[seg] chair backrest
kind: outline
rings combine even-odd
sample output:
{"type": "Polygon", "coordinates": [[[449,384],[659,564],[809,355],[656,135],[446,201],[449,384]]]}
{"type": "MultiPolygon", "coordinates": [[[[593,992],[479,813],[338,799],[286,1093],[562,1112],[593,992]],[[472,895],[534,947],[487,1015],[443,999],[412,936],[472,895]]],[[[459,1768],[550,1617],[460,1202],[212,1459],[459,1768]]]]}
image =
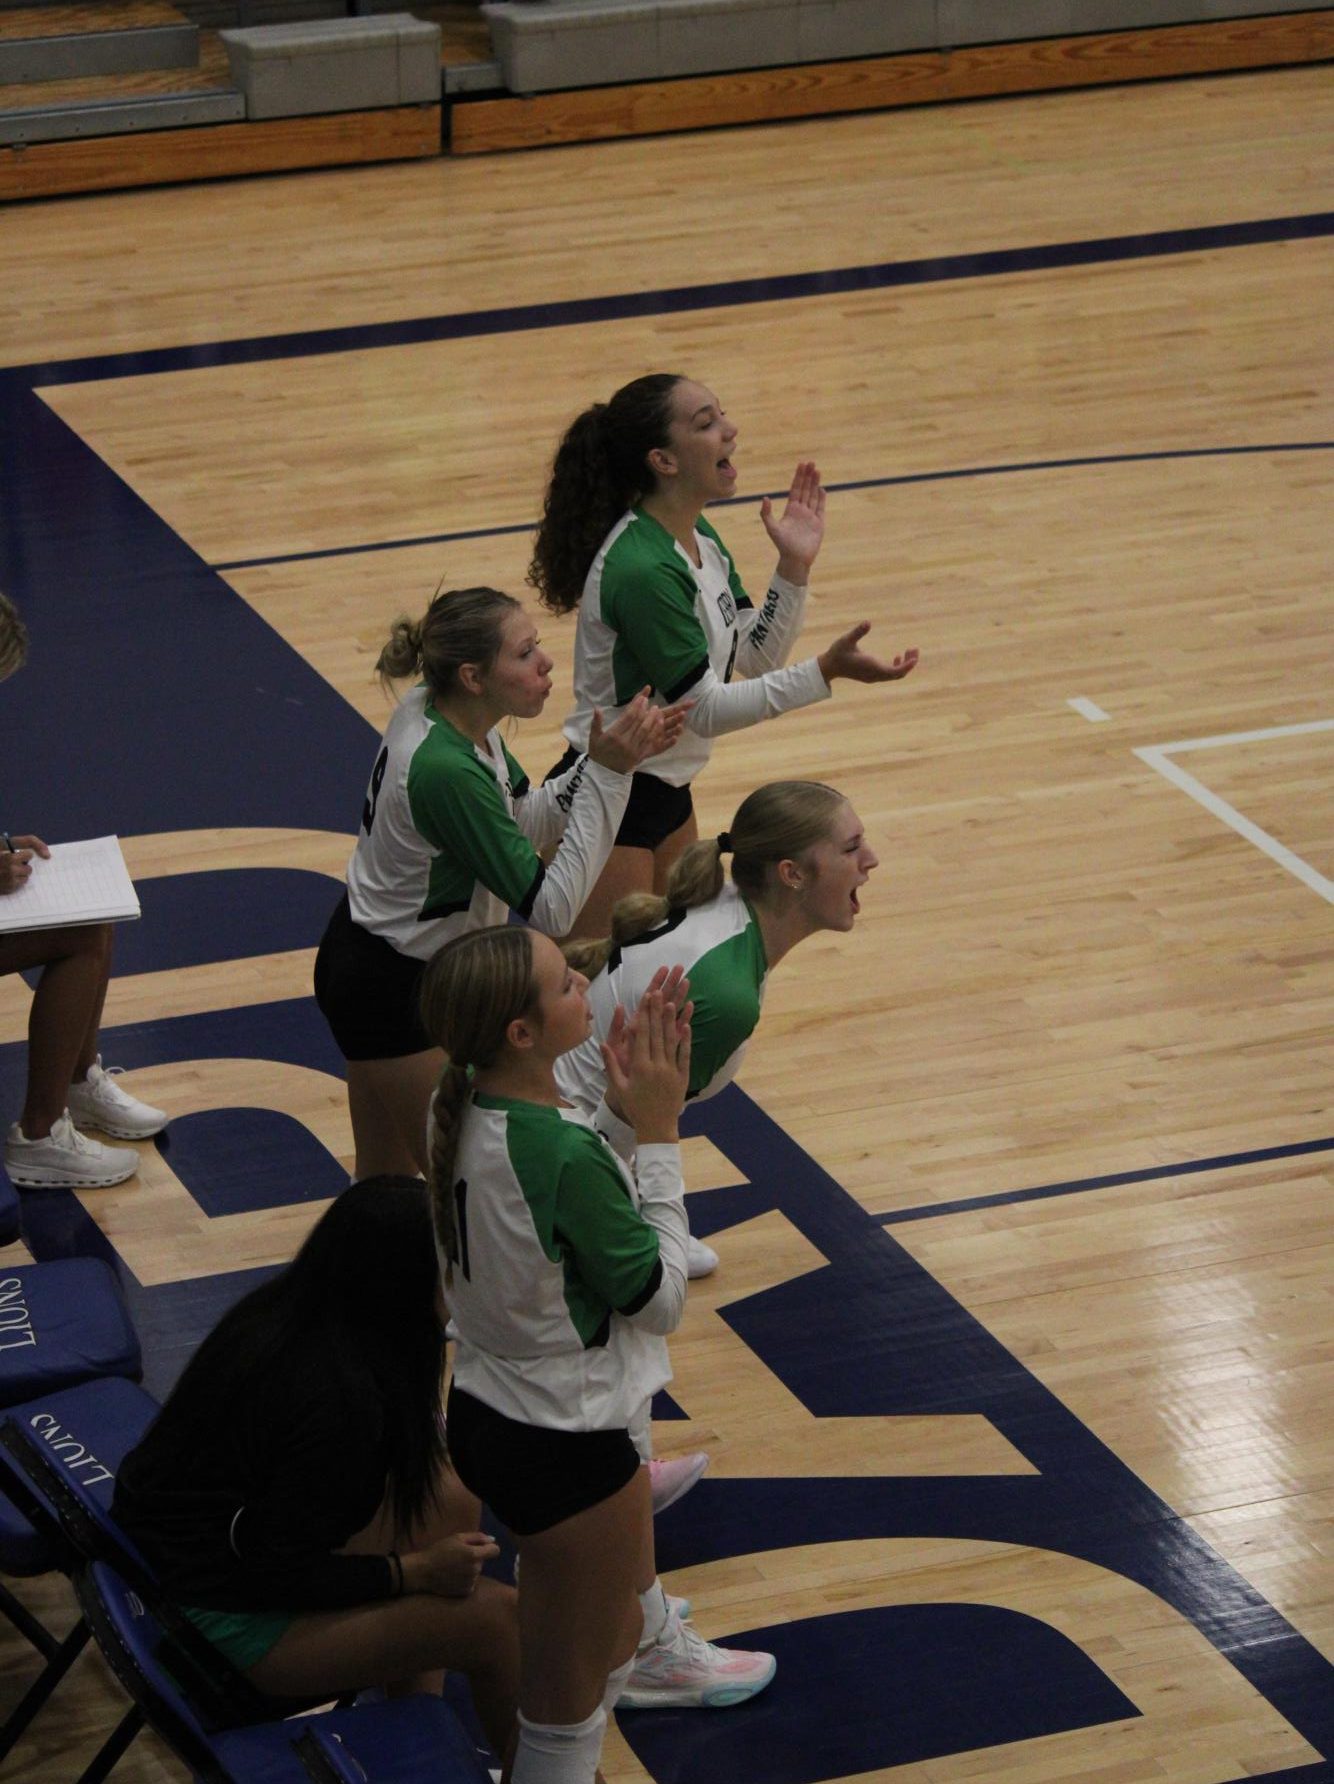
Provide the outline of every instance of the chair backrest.
{"type": "Polygon", "coordinates": [[[162,1593],[150,1564],[110,1514],[115,1469],[143,1435],[158,1408],[148,1395],[128,1382],[102,1378],[25,1407],[10,1409],[0,1420],[0,1491],[13,1500],[57,1555],[56,1564],[74,1578],[92,1562],[108,1562],[153,1612],[155,1627],[166,1632],[178,1672],[203,1723],[223,1727],[280,1716],[287,1706],[264,1697],[162,1593]]]}
{"type": "Polygon", "coordinates": [[[100,1378],[5,1410],[0,1417],[0,1488],[55,1551],[58,1565],[70,1571],[80,1558],[111,1558],[132,1574],[146,1570],[146,1563],[110,1515],[117,1468],[157,1415],[157,1403],[142,1389],[120,1378],[100,1378]]]}

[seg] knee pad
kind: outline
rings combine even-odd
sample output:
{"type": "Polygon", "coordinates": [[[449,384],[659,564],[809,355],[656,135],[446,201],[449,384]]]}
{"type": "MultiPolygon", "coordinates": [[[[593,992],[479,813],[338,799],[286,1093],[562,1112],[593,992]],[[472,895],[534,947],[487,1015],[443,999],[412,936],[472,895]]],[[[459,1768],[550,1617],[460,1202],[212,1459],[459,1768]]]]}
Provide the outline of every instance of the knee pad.
{"type": "Polygon", "coordinates": [[[513,1784],[594,1784],[606,1723],[606,1710],[600,1705],[587,1719],[575,1724],[549,1725],[530,1722],[520,1711],[518,1718],[519,1733],[512,1776],[513,1784]]]}

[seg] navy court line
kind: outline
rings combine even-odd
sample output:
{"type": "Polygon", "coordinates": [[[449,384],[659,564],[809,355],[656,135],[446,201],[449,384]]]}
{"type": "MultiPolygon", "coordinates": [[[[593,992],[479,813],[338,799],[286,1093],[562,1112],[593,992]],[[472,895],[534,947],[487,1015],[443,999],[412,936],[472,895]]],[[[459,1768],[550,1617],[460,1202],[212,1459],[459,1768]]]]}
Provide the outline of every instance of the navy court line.
{"type": "Polygon", "coordinates": [[[1334,1151],[1334,1137],[1284,1145],[1174,1164],[1010,1191],[910,1208],[872,1216],[877,1224],[889,1226],[991,1207],[1013,1205],[1104,1188],[1227,1169],[1251,1164],[1334,1151]]]}
{"type": "Polygon", "coordinates": [[[373,349],[743,305],[1117,262],[1334,235],[1334,211],[945,256],[523,305],[384,323],[353,325],[181,347],[103,355],[12,369],[13,373],[37,387],[373,349]]]}
{"type": "MultiPolygon", "coordinates": [[[[827,484],[827,492],[834,493],[1048,470],[1171,460],[1334,450],[1334,440],[1125,453],[1033,461],[906,474],[827,484]]],[[[537,522],[529,520],[522,523],[474,529],[213,563],[210,568],[221,572],[390,551],[520,534],[533,530],[537,522]]],[[[756,504],[766,498],[765,493],[729,498],[712,505],[720,508],[756,504]]],[[[769,491],[768,499],[780,499],[784,491],[769,491]]]]}

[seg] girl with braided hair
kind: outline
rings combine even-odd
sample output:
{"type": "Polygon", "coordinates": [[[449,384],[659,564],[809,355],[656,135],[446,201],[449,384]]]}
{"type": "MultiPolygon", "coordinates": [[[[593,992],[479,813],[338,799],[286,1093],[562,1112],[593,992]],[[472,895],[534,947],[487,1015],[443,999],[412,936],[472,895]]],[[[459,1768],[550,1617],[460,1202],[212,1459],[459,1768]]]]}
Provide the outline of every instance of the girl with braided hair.
{"type": "Polygon", "coordinates": [[[548,610],[561,615],[577,609],[573,709],[562,728],[570,748],[551,773],[563,773],[587,743],[594,710],[616,710],[646,683],[660,702],[693,701],[679,742],[639,771],[609,859],[577,925],[580,936],[606,934],[615,902],[636,891],[664,891],[672,862],[697,835],[690,785],[709,759],[713,738],[829,697],[836,678],[872,684],[902,679],[918,661],[915,649],[884,663],[859,649],[870,625],[860,622],[807,661],[784,667],[802,623],[807,585],[824,533],[825,493],[815,464],[798,463],[781,514],[766,496],[759,515],[779,558],[762,604],[753,607],[728,550],[703,513],[707,505],[735,496],[737,429],[708,387],[676,373],[655,373],[635,380],[575,418],[556,452],[528,578],[548,610]]]}
{"type": "Polygon", "coordinates": [[[638,764],[677,739],[685,714],[680,708],[661,710],[638,692],[605,728],[595,714],[586,748],[560,776],[534,791],[497,729],[506,720],[540,714],[550,691],[552,661],[541,648],[536,626],[517,600],[492,588],[480,587],[437,594],[422,621],[397,620],[377,663],[382,683],[420,676],[393,713],[374,764],[343,897],[328,924],[315,964],[315,995],[348,1064],[348,1092],[356,1154],[354,1176],[425,1172],[426,1111],[442,1059],[417,1018],[417,992],[426,961],[451,937],[504,920],[511,910],[544,933],[566,934],[608,855],[638,764]]]}
{"type": "Polygon", "coordinates": [[[549,939],[529,929],[484,929],[448,944],[427,968],[422,987],[422,1023],[447,1056],[431,1115],[431,1188],[456,1354],[446,1419],[450,1456],[459,1477],[513,1531],[519,1551],[520,1709],[513,1784],[593,1784],[607,1712],[619,1699],[641,1648],[659,1645],[667,1630],[676,1649],[695,1658],[694,1702],[734,1703],[762,1688],[774,1674],[773,1657],[711,1647],[682,1622],[656,1578],[649,1487],[631,1431],[647,1426],[650,1397],[671,1378],[664,1338],[681,1320],[686,1292],[684,1211],[677,1124],[689,1077],[689,1009],[678,973],[670,996],[658,987],[643,1000],[607,1067],[619,1107],[637,1142],[637,1174],[632,1174],[579,1113],[560,1102],[554,1070],[558,1058],[589,1035],[586,982],[549,939]]]}

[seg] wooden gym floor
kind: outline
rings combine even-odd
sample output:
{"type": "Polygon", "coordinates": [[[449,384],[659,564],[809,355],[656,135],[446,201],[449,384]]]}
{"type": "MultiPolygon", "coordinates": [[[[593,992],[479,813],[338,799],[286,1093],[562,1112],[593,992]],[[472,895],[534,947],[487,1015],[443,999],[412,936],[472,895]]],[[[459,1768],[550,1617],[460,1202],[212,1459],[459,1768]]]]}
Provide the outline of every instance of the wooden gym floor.
{"type": "MultiPolygon", "coordinates": [[[[387,623],[444,582],[521,588],[548,452],[575,409],[646,368],[682,368],[712,384],[740,426],[741,497],[716,517],[754,589],[770,567],[756,502],[811,454],[833,491],[807,631],[814,647],[860,616],[884,649],[921,648],[916,675],[721,742],[696,795],[707,832],[760,780],[800,772],[846,789],[882,857],[853,936],[813,939],[777,971],[738,1088],[696,1114],[689,1154],[697,1228],[716,1233],[721,1271],[692,1291],[660,1447],[710,1449],[711,1474],[659,1523],[661,1563],[709,1636],[751,1636],[781,1657],[774,1689],[738,1711],[624,1716],[605,1761],[609,1780],[728,1784],[1324,1781],[1334,1776],[1331,1112],[1334,688],[1330,577],[1333,82],[1321,67],[625,143],[29,205],[0,216],[1,581],[32,623],[33,662],[0,692],[10,825],[60,838],[118,830],[141,886],[145,921],[123,932],[105,1049],[175,1121],[123,1189],[25,1200],[31,1252],[96,1249],[119,1259],[159,1392],[227,1300],[285,1258],[342,1177],[351,1147],[336,1059],[308,995],[311,954],[343,868],[385,707],[370,670],[387,623]]],[[[8,1762],[23,1784],[73,1779],[116,1712],[117,1690],[87,1655],[8,1762]]],[[[514,747],[533,774],[556,756],[572,626],[548,623],[559,691],[514,747]]],[[[0,984],[0,1074],[11,1109],[21,1081],[26,992],[0,984]]],[[[184,1775],[146,1736],[116,1771],[129,1784],[184,1775]]],[[[0,1632],[0,1712],[33,1673],[30,1651],[0,1632]]],[[[48,1579],[21,1594],[63,1627],[70,1595],[48,1579]]]]}

